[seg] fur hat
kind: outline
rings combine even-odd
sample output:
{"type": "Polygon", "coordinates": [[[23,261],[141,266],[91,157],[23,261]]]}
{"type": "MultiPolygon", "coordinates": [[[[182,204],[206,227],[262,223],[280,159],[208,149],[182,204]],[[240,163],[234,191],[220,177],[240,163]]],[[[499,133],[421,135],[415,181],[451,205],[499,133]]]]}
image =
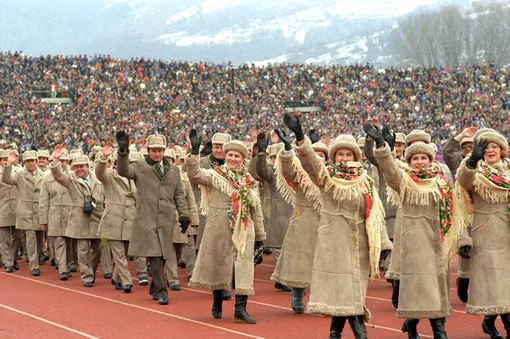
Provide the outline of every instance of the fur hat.
{"type": "Polygon", "coordinates": [[[145,148],[142,148],[141,151],[140,151],[143,156],[149,155],[148,154],[148,150],[145,146],[145,148]]]}
{"type": "Polygon", "coordinates": [[[137,148],[135,144],[130,144],[129,147],[129,151],[132,152],[137,152],[137,148]]]}
{"type": "Polygon", "coordinates": [[[136,152],[130,152],[129,155],[129,162],[134,162],[139,160],[143,160],[144,158],[144,157],[141,152],[134,151],[136,152]]]}
{"type": "Polygon", "coordinates": [[[401,132],[397,133],[396,134],[396,138],[395,143],[404,143],[405,145],[405,141],[406,135],[403,133],[399,133],[401,132]]]}
{"type": "Polygon", "coordinates": [[[22,160],[23,162],[29,160],[37,160],[38,156],[36,151],[24,151],[22,155],[22,160]]]}
{"type": "Polygon", "coordinates": [[[332,159],[334,161],[337,150],[343,148],[351,150],[354,154],[355,161],[359,161],[361,158],[361,151],[359,147],[356,142],[355,138],[350,134],[340,134],[336,138],[332,144],[329,149],[329,159],[332,159]]]}
{"type": "Polygon", "coordinates": [[[430,145],[433,149],[436,154],[437,154],[438,150],[438,148],[436,144],[431,142],[430,145]]]}
{"type": "Polygon", "coordinates": [[[74,157],[72,163],[73,167],[75,165],[89,165],[90,160],[88,156],[86,155],[78,155],[74,157]]]}
{"type": "Polygon", "coordinates": [[[472,138],[463,138],[460,143],[461,147],[464,143],[474,143],[474,137],[470,137],[472,138]]]}
{"type": "Polygon", "coordinates": [[[11,150],[0,150],[0,158],[8,158],[11,152],[11,150]]]}
{"type": "Polygon", "coordinates": [[[432,145],[423,143],[418,143],[407,147],[405,150],[405,160],[408,161],[415,154],[427,154],[432,161],[435,157],[436,151],[435,153],[432,145]]]}
{"type": "Polygon", "coordinates": [[[184,157],[182,155],[183,150],[181,146],[175,146],[174,156],[178,158],[184,157]]]}
{"type": "Polygon", "coordinates": [[[237,140],[233,140],[223,144],[223,150],[224,154],[227,154],[229,150],[230,151],[236,151],[240,153],[243,157],[245,160],[248,156],[248,149],[244,144],[244,142],[237,140]]]}
{"type": "Polygon", "coordinates": [[[212,138],[212,144],[218,144],[222,145],[232,140],[232,138],[229,134],[223,133],[215,133],[212,138]]]}
{"type": "Polygon", "coordinates": [[[427,144],[431,142],[431,135],[422,130],[412,130],[411,133],[406,136],[404,140],[405,142],[406,147],[408,146],[413,142],[417,141],[421,141],[427,144]]]}
{"type": "Polygon", "coordinates": [[[365,137],[360,137],[359,139],[358,137],[357,144],[360,148],[360,149],[364,147],[366,139],[365,137]]]}
{"type": "Polygon", "coordinates": [[[312,145],[312,149],[316,152],[323,152],[328,158],[328,155],[329,149],[327,145],[319,141],[320,142],[313,143],[312,145]]]}
{"type": "Polygon", "coordinates": [[[61,154],[60,160],[67,160],[65,161],[69,160],[69,151],[67,149],[63,149],[62,152],[62,156],[61,154]]]}
{"type": "Polygon", "coordinates": [[[146,143],[147,147],[147,149],[152,148],[161,148],[165,149],[167,144],[166,139],[166,137],[162,135],[150,135],[147,139],[146,143]]]}
{"type": "Polygon", "coordinates": [[[279,143],[275,144],[269,145],[267,152],[268,152],[270,156],[275,156],[285,147],[283,143],[279,143]]]}
{"type": "Polygon", "coordinates": [[[171,158],[175,160],[176,158],[176,154],[173,149],[166,149],[164,153],[164,157],[169,158],[171,158]]]}
{"type": "Polygon", "coordinates": [[[72,149],[69,154],[70,157],[78,155],[83,155],[83,151],[80,149],[72,149]]]}
{"type": "Polygon", "coordinates": [[[40,157],[50,158],[50,155],[48,151],[46,150],[40,150],[38,152],[37,150],[37,155],[38,159],[40,157]]]}
{"type": "Polygon", "coordinates": [[[488,128],[484,128],[479,130],[475,133],[475,134],[473,138],[475,142],[480,138],[480,139],[484,139],[497,144],[499,146],[500,146],[505,153],[508,153],[508,142],[506,138],[493,129],[488,128]]]}

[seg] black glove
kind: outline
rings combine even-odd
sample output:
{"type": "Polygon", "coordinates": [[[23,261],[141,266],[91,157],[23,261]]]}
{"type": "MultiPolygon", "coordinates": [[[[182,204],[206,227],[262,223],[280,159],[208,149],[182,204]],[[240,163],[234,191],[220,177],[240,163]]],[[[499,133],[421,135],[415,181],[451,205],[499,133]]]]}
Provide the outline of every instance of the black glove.
{"type": "Polygon", "coordinates": [[[285,112],[284,117],[284,122],[288,127],[295,135],[297,141],[301,141],[304,140],[304,135],[303,130],[298,117],[297,115],[291,115],[285,112]]]}
{"type": "Polygon", "coordinates": [[[191,221],[190,217],[186,216],[180,216],[179,219],[179,221],[181,229],[181,233],[184,234],[185,234],[191,222],[191,221]]]}
{"type": "Polygon", "coordinates": [[[212,142],[210,141],[208,141],[205,145],[200,154],[202,155],[200,156],[206,156],[212,153],[212,142]]]}
{"type": "Polygon", "coordinates": [[[285,150],[288,151],[292,150],[291,140],[290,139],[283,130],[281,131],[278,129],[274,129],[275,133],[278,135],[279,139],[283,142],[285,146],[285,150]]]}
{"type": "Polygon", "coordinates": [[[376,144],[376,148],[378,148],[385,145],[385,140],[381,130],[373,126],[370,122],[366,122],[363,127],[365,133],[369,136],[374,140],[376,144]]]}
{"type": "Polygon", "coordinates": [[[390,254],[391,250],[389,250],[385,249],[387,250],[382,250],[380,254],[380,258],[381,260],[385,260],[388,256],[390,254]]]}
{"type": "Polygon", "coordinates": [[[488,141],[484,139],[478,139],[474,144],[473,150],[470,157],[466,160],[466,166],[471,169],[472,169],[476,168],[478,161],[482,159],[484,157],[488,143],[488,141]]]}
{"type": "Polygon", "coordinates": [[[389,146],[391,151],[393,151],[396,138],[396,134],[394,131],[393,134],[390,133],[388,128],[385,125],[382,130],[382,135],[384,139],[388,144],[389,146]]]}
{"type": "Polygon", "coordinates": [[[269,144],[269,136],[266,137],[266,136],[265,132],[260,132],[257,136],[258,152],[261,153],[266,153],[266,150],[269,144]]]}
{"type": "Polygon", "coordinates": [[[309,131],[309,137],[311,141],[312,144],[318,142],[320,138],[320,135],[313,129],[309,131]]]}
{"type": "Polygon", "coordinates": [[[118,131],[116,134],[116,138],[118,146],[120,152],[126,152],[129,148],[129,137],[126,133],[125,131],[118,131]]]}
{"type": "Polygon", "coordinates": [[[463,246],[459,248],[458,253],[462,258],[466,259],[470,259],[470,255],[469,254],[471,247],[472,246],[463,246]]]}
{"type": "Polygon", "coordinates": [[[198,155],[200,150],[201,141],[201,137],[198,136],[197,133],[196,129],[192,129],[189,134],[189,138],[191,143],[191,154],[196,155],[198,155]]]}

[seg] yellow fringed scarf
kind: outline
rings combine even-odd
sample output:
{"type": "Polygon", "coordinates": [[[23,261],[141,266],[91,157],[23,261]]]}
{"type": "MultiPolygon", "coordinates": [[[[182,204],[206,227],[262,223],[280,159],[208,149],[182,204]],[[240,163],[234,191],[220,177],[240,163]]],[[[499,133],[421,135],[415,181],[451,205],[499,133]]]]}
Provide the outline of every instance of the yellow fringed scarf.
{"type": "Polygon", "coordinates": [[[331,191],[334,199],[338,201],[353,200],[364,198],[366,205],[365,222],[365,226],[368,238],[370,269],[370,274],[372,281],[376,276],[379,277],[379,264],[381,248],[381,231],[384,220],[384,208],[382,202],[379,197],[374,182],[368,175],[366,171],[359,162],[347,162],[346,164],[337,166],[323,166],[321,177],[326,179],[324,191],[328,192],[331,191]]]}

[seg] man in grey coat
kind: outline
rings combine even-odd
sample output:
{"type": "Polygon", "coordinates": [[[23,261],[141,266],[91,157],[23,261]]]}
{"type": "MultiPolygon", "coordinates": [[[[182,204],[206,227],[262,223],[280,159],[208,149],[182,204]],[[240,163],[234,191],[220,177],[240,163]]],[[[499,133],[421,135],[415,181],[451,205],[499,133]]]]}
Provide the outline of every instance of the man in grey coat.
{"type": "Polygon", "coordinates": [[[148,258],[152,273],[152,279],[149,292],[162,306],[168,304],[167,282],[164,271],[165,261],[175,254],[173,250],[173,229],[177,208],[182,233],[185,233],[191,221],[189,214],[185,193],[182,187],[180,177],[180,169],[175,165],[170,163],[164,157],[164,151],[166,147],[166,137],[159,135],[152,135],[147,138],[148,156],[129,165],[129,137],[123,130],[116,134],[118,148],[117,170],[119,175],[134,181],[137,188],[137,200],[135,216],[128,253],[131,256],[139,256],[148,258]]]}

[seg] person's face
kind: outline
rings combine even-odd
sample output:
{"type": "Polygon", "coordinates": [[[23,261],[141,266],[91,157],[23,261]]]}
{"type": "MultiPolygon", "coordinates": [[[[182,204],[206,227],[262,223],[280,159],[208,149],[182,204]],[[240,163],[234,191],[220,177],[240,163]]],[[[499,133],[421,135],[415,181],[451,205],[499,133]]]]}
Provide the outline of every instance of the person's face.
{"type": "Polygon", "coordinates": [[[45,169],[47,166],[49,162],[48,163],[48,158],[44,157],[39,157],[38,160],[38,164],[37,164],[40,169],[45,169]]]}
{"type": "Polygon", "coordinates": [[[223,145],[219,144],[213,144],[212,149],[213,155],[215,159],[219,160],[223,160],[225,159],[225,155],[223,151],[223,145]]]}
{"type": "Polygon", "coordinates": [[[338,164],[344,162],[354,161],[354,154],[351,149],[342,148],[340,149],[338,149],[335,154],[335,164],[338,164]]]}
{"type": "Polygon", "coordinates": [[[411,156],[409,163],[410,167],[417,170],[426,169],[430,166],[431,162],[431,160],[428,155],[422,153],[418,153],[411,156]]]}
{"type": "Polygon", "coordinates": [[[238,170],[242,164],[244,160],[244,159],[241,153],[233,150],[227,152],[225,160],[228,167],[233,170],[238,170]]]}
{"type": "Polygon", "coordinates": [[[486,151],[484,156],[485,162],[486,160],[489,165],[493,165],[497,163],[501,160],[501,147],[495,143],[491,142],[489,142],[487,146],[486,151]]]}
{"type": "Polygon", "coordinates": [[[162,148],[149,148],[148,150],[148,154],[151,160],[158,163],[163,159],[164,153],[164,149],[162,148]]]}
{"type": "Polygon", "coordinates": [[[406,144],[398,142],[400,143],[395,143],[394,147],[396,152],[396,156],[400,158],[401,157],[403,156],[404,148],[405,145],[406,144]]]}
{"type": "Polygon", "coordinates": [[[7,162],[7,158],[0,158],[0,166],[4,166],[7,162]]]}
{"type": "Polygon", "coordinates": [[[325,153],[321,151],[315,151],[316,155],[317,155],[322,158],[324,163],[328,162],[327,161],[327,158],[325,153]]]}
{"type": "Polygon", "coordinates": [[[462,144],[461,149],[462,156],[465,157],[470,153],[471,153],[473,149],[473,145],[475,145],[471,142],[466,142],[462,144]]]}
{"type": "Polygon", "coordinates": [[[62,169],[65,170],[66,170],[68,165],[68,161],[66,160],[60,160],[60,164],[62,169]]]}
{"type": "Polygon", "coordinates": [[[29,160],[25,160],[24,163],[25,168],[30,172],[34,172],[36,169],[37,161],[35,159],[31,159],[29,160]]]}
{"type": "Polygon", "coordinates": [[[81,164],[79,165],[72,165],[72,168],[76,175],[82,179],[88,177],[89,173],[89,169],[88,165],[81,164]]]}

